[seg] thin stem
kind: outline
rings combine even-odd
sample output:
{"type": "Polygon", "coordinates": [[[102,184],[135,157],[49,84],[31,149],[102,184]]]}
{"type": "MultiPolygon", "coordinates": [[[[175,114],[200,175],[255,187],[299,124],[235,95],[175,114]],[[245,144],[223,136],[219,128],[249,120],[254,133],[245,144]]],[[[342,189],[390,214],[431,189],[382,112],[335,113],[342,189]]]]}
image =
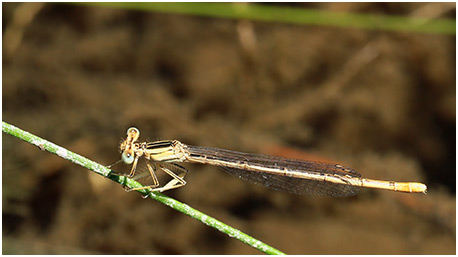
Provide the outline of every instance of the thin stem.
{"type": "MultiPolygon", "coordinates": [[[[110,179],[129,188],[135,188],[142,187],[142,185],[136,181],[127,177],[114,174],[110,169],[100,164],[48,141],[16,127],[5,122],[2,122],[2,130],[6,133],[39,147],[41,149],[55,154],[63,158],[88,169],[102,176],[110,179]]],[[[247,244],[267,254],[284,254],[284,253],[238,230],[227,225],[218,220],[203,213],[187,205],[165,195],[157,192],[153,192],[149,189],[138,190],[138,192],[145,196],[149,197],[162,203],[199,221],[247,244]]]]}
{"type": "Polygon", "coordinates": [[[218,3],[163,3],[159,2],[151,3],[119,2],[81,2],[76,4],[96,6],[101,6],[143,11],[150,11],[221,18],[240,19],[246,19],[256,21],[285,23],[290,24],[328,26],[346,28],[356,28],[374,30],[401,31],[423,33],[445,34],[454,35],[456,30],[456,21],[452,19],[439,18],[435,19],[394,15],[363,14],[326,11],[308,8],[300,8],[276,6],[262,4],[218,3]]]}

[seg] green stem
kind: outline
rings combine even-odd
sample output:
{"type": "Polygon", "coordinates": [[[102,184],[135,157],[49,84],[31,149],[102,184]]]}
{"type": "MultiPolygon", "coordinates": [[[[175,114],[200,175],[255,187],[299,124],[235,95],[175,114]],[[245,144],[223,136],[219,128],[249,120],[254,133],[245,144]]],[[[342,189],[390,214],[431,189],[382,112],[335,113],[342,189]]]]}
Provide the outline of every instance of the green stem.
{"type": "MultiPolygon", "coordinates": [[[[84,167],[100,175],[110,179],[129,188],[137,188],[143,186],[136,181],[126,177],[113,174],[110,169],[100,164],[68,150],[64,148],[16,127],[5,122],[2,122],[2,130],[6,133],[37,146],[42,150],[46,150],[74,163],[84,167]]],[[[285,254],[280,251],[244,233],[237,229],[231,227],[214,218],[207,215],[187,205],[165,195],[157,192],[153,192],[149,189],[137,190],[144,195],[160,202],[199,221],[247,244],[267,254],[285,254]]]]}
{"type": "Polygon", "coordinates": [[[435,19],[394,15],[362,14],[326,11],[307,8],[300,8],[276,6],[263,4],[217,3],[182,3],[178,2],[172,3],[163,3],[159,2],[149,3],[123,2],[80,2],[81,5],[99,6],[144,11],[150,11],[170,13],[211,17],[237,19],[246,19],[256,21],[285,23],[290,24],[327,26],[349,28],[356,28],[374,30],[399,31],[455,35],[456,31],[456,21],[452,19],[439,18],[435,19]]]}

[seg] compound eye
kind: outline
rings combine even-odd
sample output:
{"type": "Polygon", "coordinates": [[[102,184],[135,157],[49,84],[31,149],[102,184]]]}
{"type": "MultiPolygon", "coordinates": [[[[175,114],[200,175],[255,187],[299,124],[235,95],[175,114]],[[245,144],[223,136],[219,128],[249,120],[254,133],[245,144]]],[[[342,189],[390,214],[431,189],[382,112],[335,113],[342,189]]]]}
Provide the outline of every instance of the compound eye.
{"type": "Polygon", "coordinates": [[[134,127],[130,127],[127,131],[128,136],[131,132],[132,133],[139,134],[139,130],[138,129],[134,127]]]}
{"type": "Polygon", "coordinates": [[[129,153],[123,152],[121,158],[122,156],[122,160],[127,164],[129,164],[133,163],[134,159],[134,156],[133,155],[129,153]]]}

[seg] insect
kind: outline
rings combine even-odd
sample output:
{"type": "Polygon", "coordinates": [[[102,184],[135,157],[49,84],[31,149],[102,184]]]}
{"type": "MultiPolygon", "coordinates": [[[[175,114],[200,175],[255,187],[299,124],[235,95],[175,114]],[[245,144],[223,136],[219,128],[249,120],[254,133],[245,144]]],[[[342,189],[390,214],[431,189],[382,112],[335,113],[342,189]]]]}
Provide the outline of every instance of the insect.
{"type": "Polygon", "coordinates": [[[161,192],[184,186],[186,182],[184,178],[188,171],[177,163],[184,162],[206,164],[218,166],[227,172],[244,180],[273,189],[294,194],[307,195],[319,195],[339,197],[356,195],[361,187],[381,189],[412,193],[426,193],[427,188],[424,184],[416,182],[402,182],[388,181],[364,178],[358,173],[352,169],[339,164],[291,159],[266,155],[238,152],[218,148],[187,145],[176,140],[170,140],[151,142],[138,142],[140,131],[136,128],[132,127],[127,130],[127,138],[120,144],[121,158],[123,162],[132,166],[129,176],[135,179],[139,158],[145,158],[148,171],[147,176],[151,176],[153,182],[149,185],[131,189],[138,190],[147,188],[161,192]],[[161,187],[155,173],[159,169],[170,175],[171,180],[161,187]]]}

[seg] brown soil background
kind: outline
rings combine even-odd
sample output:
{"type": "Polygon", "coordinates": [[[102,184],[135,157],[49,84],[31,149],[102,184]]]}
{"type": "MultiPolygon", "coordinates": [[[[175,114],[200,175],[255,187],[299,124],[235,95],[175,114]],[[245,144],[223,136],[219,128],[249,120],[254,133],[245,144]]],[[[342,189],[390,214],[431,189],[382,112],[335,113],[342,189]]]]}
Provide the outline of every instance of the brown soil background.
{"type": "MultiPolygon", "coordinates": [[[[44,4],[25,26],[14,24],[13,18],[21,4],[3,3],[3,120],[106,165],[120,159],[117,147],[127,128],[134,125],[140,129],[143,140],[176,139],[189,144],[220,147],[233,150],[339,162],[351,166],[366,177],[402,181],[420,181],[428,184],[428,195],[410,194],[364,189],[356,197],[340,198],[300,196],[274,191],[239,180],[216,168],[198,165],[185,165],[189,170],[186,187],[165,193],[289,254],[454,254],[456,250],[455,150],[456,138],[455,37],[439,35],[255,22],[55,4],[44,4]],[[4,36],[9,29],[24,36],[16,48],[13,38],[4,36]]],[[[137,192],[128,193],[119,185],[8,135],[2,134],[2,221],[3,254],[260,254],[248,246],[150,199],[144,201],[137,192]]],[[[364,3],[324,3],[299,6],[338,11],[413,15],[420,10],[427,10],[428,3],[388,4],[364,3]]],[[[455,3],[439,5],[450,10],[440,16],[454,18],[455,3]]]]}

